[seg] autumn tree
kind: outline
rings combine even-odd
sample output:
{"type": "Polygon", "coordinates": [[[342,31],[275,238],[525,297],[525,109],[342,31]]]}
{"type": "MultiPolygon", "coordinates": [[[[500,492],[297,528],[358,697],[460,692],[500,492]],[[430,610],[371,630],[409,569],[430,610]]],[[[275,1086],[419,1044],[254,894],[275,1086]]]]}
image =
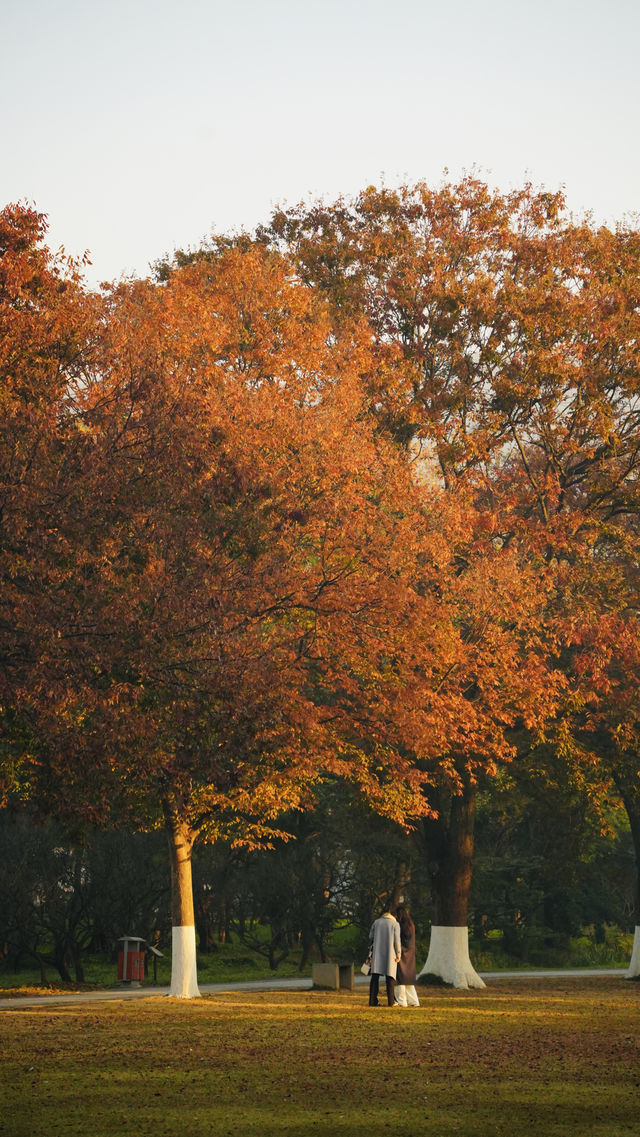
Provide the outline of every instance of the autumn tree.
{"type": "Polygon", "coordinates": [[[534,734],[553,710],[559,679],[547,657],[544,597],[539,593],[535,576],[514,549],[496,539],[495,522],[462,491],[445,494],[439,489],[422,493],[422,524],[415,570],[414,624],[403,649],[404,696],[398,712],[405,742],[419,768],[430,771],[423,788],[431,810],[415,823],[431,885],[434,907],[429,955],[423,972],[458,986],[483,986],[469,959],[467,924],[472,873],[475,802],[478,789],[489,783],[501,764],[515,757],[514,728],[534,734]],[[427,565],[437,582],[438,618],[434,620],[425,579],[427,565]]]}
{"type": "MultiPolygon", "coordinates": [[[[443,502],[470,499],[477,522],[468,523],[471,534],[485,526],[489,563],[512,557],[540,601],[523,620],[503,622],[502,629],[518,627],[521,659],[548,657],[537,687],[544,718],[552,719],[563,661],[562,646],[571,643],[571,625],[581,621],[584,585],[597,605],[598,589],[579,567],[636,510],[638,451],[637,395],[638,363],[637,231],[620,229],[616,234],[566,217],[562,195],[536,191],[530,185],[505,196],[470,176],[460,183],[433,189],[423,183],[397,190],[369,188],[356,198],[277,211],[259,238],[293,253],[302,276],[329,298],[339,319],[366,317],[378,363],[368,380],[369,410],[426,484],[437,485],[443,502]]],[[[479,756],[467,745],[457,753],[454,781],[439,780],[436,798],[438,819],[428,821],[427,856],[443,866],[447,901],[440,905],[444,939],[466,938],[466,909],[473,842],[473,802],[481,770],[491,773],[492,757],[481,742],[479,756]]],[[[496,732],[503,734],[510,722],[522,738],[527,700],[518,712],[508,684],[496,683],[491,712],[496,732]]],[[[447,945],[430,971],[464,976],[453,947],[447,945]]],[[[478,686],[474,680],[463,689],[472,702],[478,686]]],[[[473,600],[466,619],[473,625],[473,600]]]]}
{"type": "Polygon", "coordinates": [[[51,527],[48,505],[57,495],[57,457],[63,412],[71,386],[80,372],[90,336],[91,312],[80,283],[80,266],[59,255],[53,256],[43,243],[47,223],[43,215],[26,205],[10,205],[0,212],[0,630],[0,805],[10,790],[29,791],[28,773],[23,762],[31,744],[31,722],[16,694],[35,660],[42,627],[41,607],[46,604],[52,578],[57,570],[53,563],[57,536],[51,527]],[[46,566],[41,553],[46,544],[46,566]]]}
{"type": "MultiPolygon", "coordinates": [[[[628,815],[638,863],[640,858],[634,704],[638,627],[638,472],[640,468],[640,233],[627,225],[614,230],[568,226],[559,251],[536,256],[523,275],[529,303],[540,312],[536,334],[536,387],[533,372],[526,375],[527,403],[510,376],[504,392],[509,409],[509,425],[518,448],[511,465],[518,504],[513,530],[536,554],[553,586],[550,616],[563,646],[562,663],[569,681],[561,720],[552,733],[569,765],[591,772],[591,785],[609,782],[620,796],[628,815]]],[[[638,971],[637,936],[631,972],[638,971]]]]}
{"type": "Polygon", "coordinates": [[[640,970],[640,742],[637,702],[637,685],[640,678],[640,631],[638,623],[637,553],[631,564],[624,558],[624,572],[612,572],[611,560],[606,571],[609,585],[616,581],[613,595],[607,590],[609,603],[606,608],[586,613],[580,625],[574,628],[568,662],[572,677],[571,694],[559,731],[559,740],[567,763],[571,768],[588,769],[592,779],[604,781],[610,792],[618,796],[627,814],[635,857],[635,882],[634,897],[635,939],[627,978],[638,978],[640,970]]]}
{"type": "Polygon", "coordinates": [[[327,772],[354,778],[380,809],[398,817],[421,806],[416,792],[422,779],[384,726],[384,710],[399,686],[384,650],[384,630],[400,624],[409,599],[398,581],[409,523],[398,503],[412,488],[386,441],[376,438],[362,407],[360,374],[367,344],[336,336],[325,305],[295,279],[283,259],[251,247],[175,273],[164,286],[131,281],[91,301],[92,320],[81,367],[64,369],[51,396],[51,436],[43,447],[48,472],[19,497],[7,487],[18,556],[32,555],[13,613],[23,661],[6,672],[16,718],[28,725],[20,756],[35,801],[70,823],[130,816],[140,827],[164,826],[170,842],[173,894],[173,995],[197,995],[191,855],[195,839],[258,842],[277,834],[277,815],[309,804],[311,787],[327,772]]]}

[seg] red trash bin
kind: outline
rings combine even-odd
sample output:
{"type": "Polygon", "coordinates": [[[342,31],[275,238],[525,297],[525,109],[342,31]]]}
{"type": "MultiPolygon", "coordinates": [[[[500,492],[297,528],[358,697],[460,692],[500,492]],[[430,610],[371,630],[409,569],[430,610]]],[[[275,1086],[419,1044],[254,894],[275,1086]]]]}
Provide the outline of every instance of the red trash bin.
{"type": "Polygon", "coordinates": [[[144,978],[144,967],[145,951],[143,946],[145,942],[143,938],[131,936],[122,936],[119,942],[123,943],[123,948],[118,953],[118,980],[124,984],[139,984],[144,978]]]}

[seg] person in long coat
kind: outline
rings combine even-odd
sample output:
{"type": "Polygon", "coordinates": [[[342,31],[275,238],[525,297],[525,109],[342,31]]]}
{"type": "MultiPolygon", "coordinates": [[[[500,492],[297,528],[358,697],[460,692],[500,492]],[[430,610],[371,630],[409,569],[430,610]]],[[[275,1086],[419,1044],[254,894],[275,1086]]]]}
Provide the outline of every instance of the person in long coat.
{"type": "Polygon", "coordinates": [[[415,944],[415,926],[409,914],[404,906],[398,906],[395,915],[400,927],[401,953],[401,958],[397,966],[395,993],[395,1000],[398,1005],[403,1007],[412,1006],[419,1006],[419,1000],[415,989],[416,975],[415,944]]]}
{"type": "Polygon", "coordinates": [[[369,936],[371,961],[371,974],[369,994],[369,1006],[379,1006],[378,996],[380,976],[385,975],[388,1006],[394,1006],[394,991],[397,965],[401,957],[400,926],[388,906],[383,913],[372,925],[369,936]]]}

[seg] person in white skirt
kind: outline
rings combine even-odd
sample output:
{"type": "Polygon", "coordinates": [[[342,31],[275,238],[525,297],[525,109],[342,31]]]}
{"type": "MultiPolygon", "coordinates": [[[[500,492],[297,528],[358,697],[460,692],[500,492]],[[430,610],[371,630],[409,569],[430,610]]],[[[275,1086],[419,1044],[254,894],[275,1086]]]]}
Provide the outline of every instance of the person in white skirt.
{"type": "Polygon", "coordinates": [[[416,973],[415,946],[415,926],[408,912],[404,906],[398,906],[395,915],[400,927],[401,953],[401,958],[397,965],[395,996],[395,1003],[402,1007],[419,1006],[419,1000],[415,989],[416,973]]]}

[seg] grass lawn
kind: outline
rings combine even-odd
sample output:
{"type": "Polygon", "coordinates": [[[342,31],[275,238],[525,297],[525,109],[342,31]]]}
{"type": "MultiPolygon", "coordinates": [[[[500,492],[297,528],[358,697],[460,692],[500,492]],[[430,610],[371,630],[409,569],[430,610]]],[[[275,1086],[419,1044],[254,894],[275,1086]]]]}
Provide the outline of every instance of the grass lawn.
{"type": "Polygon", "coordinates": [[[493,981],[485,991],[422,988],[420,1009],[368,1008],[362,987],[354,994],[275,992],[220,993],[191,1002],[156,997],[96,1004],[7,1009],[0,1012],[0,1134],[4,1137],[136,1137],[208,1137],[233,1134],[261,1137],[420,1135],[526,1136],[531,1134],[611,1137],[638,1132],[640,1109],[640,984],[616,978],[493,981]]]}

